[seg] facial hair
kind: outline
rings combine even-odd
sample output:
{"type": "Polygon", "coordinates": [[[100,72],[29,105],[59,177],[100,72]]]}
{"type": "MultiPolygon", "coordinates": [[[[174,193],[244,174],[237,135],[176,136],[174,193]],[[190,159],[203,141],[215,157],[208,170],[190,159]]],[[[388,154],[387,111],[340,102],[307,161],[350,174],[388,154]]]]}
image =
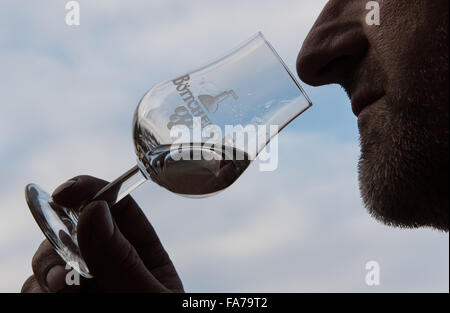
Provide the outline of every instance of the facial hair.
{"type": "Polygon", "coordinates": [[[359,120],[361,155],[358,168],[361,194],[364,203],[371,215],[386,224],[394,226],[413,228],[426,226],[448,231],[449,227],[449,208],[448,193],[449,183],[448,168],[449,158],[448,135],[449,123],[448,100],[448,30],[441,30],[441,38],[445,37],[446,48],[431,55],[407,76],[409,88],[402,90],[388,90],[384,99],[375,106],[366,108],[368,114],[359,120]]]}

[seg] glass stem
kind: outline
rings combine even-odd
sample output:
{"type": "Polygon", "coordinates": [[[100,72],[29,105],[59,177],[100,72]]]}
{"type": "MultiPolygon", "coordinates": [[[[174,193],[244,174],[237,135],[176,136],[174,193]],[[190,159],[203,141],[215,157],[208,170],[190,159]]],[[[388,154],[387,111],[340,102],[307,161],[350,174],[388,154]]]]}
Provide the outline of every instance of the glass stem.
{"type": "Polygon", "coordinates": [[[114,205],[147,180],[146,176],[144,174],[140,168],[136,165],[118,178],[101,189],[93,198],[86,202],[81,206],[82,208],[88,203],[93,201],[102,200],[107,202],[109,206],[114,205]]]}

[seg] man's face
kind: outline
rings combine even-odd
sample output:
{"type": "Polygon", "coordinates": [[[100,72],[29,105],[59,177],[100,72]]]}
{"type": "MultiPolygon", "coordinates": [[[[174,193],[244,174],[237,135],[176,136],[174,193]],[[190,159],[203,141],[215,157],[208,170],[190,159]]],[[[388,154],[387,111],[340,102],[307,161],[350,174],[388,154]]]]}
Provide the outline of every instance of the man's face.
{"type": "Polygon", "coordinates": [[[448,52],[449,0],[379,0],[380,14],[380,25],[368,25],[365,18],[370,11],[366,9],[367,0],[331,0],[324,9],[304,43],[297,60],[297,70],[302,80],[314,86],[335,83],[342,85],[351,99],[353,111],[358,118],[361,147],[359,174],[361,195],[370,213],[387,224],[406,227],[429,226],[448,231],[449,227],[448,178],[448,163],[449,159],[448,136],[449,119],[448,52]]]}

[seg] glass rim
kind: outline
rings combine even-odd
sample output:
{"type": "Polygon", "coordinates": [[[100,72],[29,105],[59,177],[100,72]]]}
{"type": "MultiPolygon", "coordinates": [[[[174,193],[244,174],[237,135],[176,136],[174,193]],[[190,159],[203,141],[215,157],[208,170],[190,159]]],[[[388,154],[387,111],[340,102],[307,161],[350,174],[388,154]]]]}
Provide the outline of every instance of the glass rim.
{"type": "Polygon", "coordinates": [[[265,43],[284,68],[303,95],[307,101],[308,105],[305,110],[311,107],[312,106],[312,102],[302,86],[301,86],[299,82],[281,57],[272,45],[265,37],[261,31],[260,31],[252,37],[249,41],[255,39],[259,37],[264,40],[265,43]]]}
{"type": "Polygon", "coordinates": [[[273,54],[283,67],[291,78],[294,83],[300,91],[308,103],[305,109],[293,118],[294,119],[301,114],[311,107],[313,104],[309,97],[302,86],[281,57],[269,41],[265,38],[264,34],[260,31],[258,32],[226,53],[221,56],[211,60],[205,64],[193,70],[186,71],[189,73],[194,73],[202,70],[209,67],[214,63],[219,63],[232,55],[239,52],[240,50],[251,42],[257,39],[261,39],[273,54]]]}

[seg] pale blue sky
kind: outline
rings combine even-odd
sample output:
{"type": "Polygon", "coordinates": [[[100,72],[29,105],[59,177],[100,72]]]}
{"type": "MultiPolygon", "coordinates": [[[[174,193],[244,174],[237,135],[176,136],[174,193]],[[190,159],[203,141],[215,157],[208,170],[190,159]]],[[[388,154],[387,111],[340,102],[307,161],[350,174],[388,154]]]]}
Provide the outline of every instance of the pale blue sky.
{"type": "MultiPolygon", "coordinates": [[[[294,72],[297,53],[308,31],[326,1],[286,0],[242,1],[209,1],[193,0],[125,1],[111,0],[81,1],[81,26],[72,28],[65,24],[65,1],[40,1],[2,0],[0,6],[0,144],[0,278],[0,291],[19,291],[22,283],[31,272],[31,257],[43,237],[26,206],[22,190],[27,182],[35,182],[50,190],[74,175],[88,174],[112,180],[133,165],[135,160],[131,135],[131,119],[137,102],[152,85],[175,76],[221,55],[257,32],[261,30],[294,72]]],[[[399,230],[379,224],[366,213],[359,197],[356,166],[359,154],[356,120],[351,111],[349,102],[341,88],[336,86],[314,88],[303,85],[315,105],[280,134],[279,167],[275,172],[261,173],[254,164],[230,189],[214,197],[198,201],[181,198],[149,183],[133,193],[160,235],[178,270],[188,291],[360,291],[367,292],[390,291],[448,291],[449,235],[430,230],[399,230]],[[381,268],[381,286],[369,287],[364,284],[366,261],[379,260],[381,268]]]]}

